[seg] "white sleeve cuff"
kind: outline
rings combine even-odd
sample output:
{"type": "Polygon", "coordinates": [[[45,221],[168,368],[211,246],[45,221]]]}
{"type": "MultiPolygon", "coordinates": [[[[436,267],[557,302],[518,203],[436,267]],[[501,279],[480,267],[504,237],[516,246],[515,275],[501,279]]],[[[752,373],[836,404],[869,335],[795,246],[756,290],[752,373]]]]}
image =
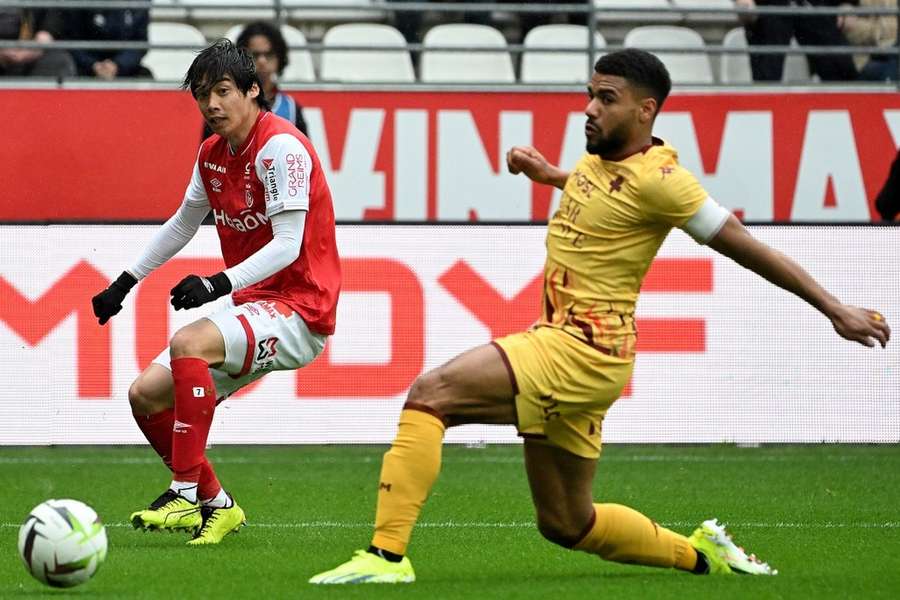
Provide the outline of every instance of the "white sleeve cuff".
{"type": "Polygon", "coordinates": [[[709,195],[700,208],[681,228],[693,238],[698,244],[706,244],[716,235],[732,213],[720,205],[709,195]]]}

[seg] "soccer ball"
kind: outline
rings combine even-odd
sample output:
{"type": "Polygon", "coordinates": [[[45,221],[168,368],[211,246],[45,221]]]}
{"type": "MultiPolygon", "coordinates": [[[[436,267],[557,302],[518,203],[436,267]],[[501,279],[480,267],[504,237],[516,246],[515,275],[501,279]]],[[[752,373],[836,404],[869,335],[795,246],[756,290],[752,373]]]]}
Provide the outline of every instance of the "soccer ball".
{"type": "Polygon", "coordinates": [[[27,570],[38,580],[53,587],[71,587],[84,583],[94,575],[107,555],[107,538],[105,529],[96,512],[84,503],[69,499],[50,499],[38,505],[32,510],[19,530],[18,550],[27,570]]]}

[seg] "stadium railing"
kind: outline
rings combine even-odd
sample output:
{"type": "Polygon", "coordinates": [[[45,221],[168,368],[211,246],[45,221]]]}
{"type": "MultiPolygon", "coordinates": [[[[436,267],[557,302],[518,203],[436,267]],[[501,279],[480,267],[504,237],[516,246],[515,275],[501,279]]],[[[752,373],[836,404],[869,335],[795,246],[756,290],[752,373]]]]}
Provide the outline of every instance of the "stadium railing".
{"type": "MultiPolygon", "coordinates": [[[[151,19],[164,16],[163,20],[196,23],[202,21],[236,23],[238,14],[271,14],[273,22],[301,24],[326,16],[331,24],[355,20],[354,15],[378,15],[382,21],[397,13],[416,12],[451,16],[455,13],[468,12],[515,15],[534,13],[553,15],[583,14],[589,30],[605,33],[604,28],[630,24],[643,25],[657,23],[701,28],[711,22],[736,26],[740,15],[824,16],[848,14],[845,7],[786,6],[760,6],[752,8],[713,6],[633,6],[626,3],[602,3],[592,0],[565,3],[429,2],[400,2],[345,0],[236,0],[232,2],[217,0],[0,0],[0,8],[117,9],[151,10],[151,19]]],[[[804,55],[875,54],[900,53],[898,44],[890,47],[845,45],[835,46],[772,45],[745,47],[727,46],[720,43],[706,45],[700,48],[659,45],[642,47],[650,51],[670,54],[703,53],[715,60],[725,54],[765,54],[804,55]]],[[[84,40],[58,40],[49,45],[33,41],[0,40],[0,48],[113,49],[178,50],[198,51],[202,47],[191,43],[163,43],[84,40]]],[[[301,47],[290,48],[310,51],[316,59],[326,50],[376,50],[384,51],[384,47],[360,45],[347,46],[325,45],[318,41],[311,41],[301,47]]],[[[429,51],[497,52],[497,48],[425,46],[417,42],[408,42],[405,50],[414,54],[429,51]]],[[[853,7],[852,14],[859,16],[896,16],[900,21],[900,11],[891,8],[853,7]]],[[[608,43],[601,49],[596,48],[594,36],[586,36],[584,52],[589,57],[623,48],[622,43],[608,43]]],[[[508,44],[505,50],[510,53],[515,64],[523,53],[533,49],[521,44],[508,44]]],[[[885,87],[885,83],[852,82],[828,82],[829,87],[843,85],[885,87]]],[[[573,53],[570,47],[540,47],[540,53],[573,53]]],[[[46,82],[24,82],[18,78],[15,85],[46,87],[46,82]]],[[[85,80],[56,81],[59,86],[84,85],[85,80]]],[[[518,76],[515,83],[495,83],[496,86],[536,87],[521,83],[518,76]]],[[[705,83],[701,87],[733,87],[717,79],[713,84],[705,83]]],[[[541,84],[540,88],[571,87],[571,84],[541,84]]],[[[13,82],[7,77],[0,85],[7,87],[13,82]]],[[[692,84],[675,81],[679,86],[698,87],[692,84]]],[[[420,87],[424,84],[417,82],[405,85],[420,87]]],[[[593,60],[589,60],[588,78],[593,60]]],[[[329,84],[318,80],[314,85],[329,84]]],[[[890,85],[900,89],[899,82],[890,85]]],[[[429,87],[442,85],[429,83],[429,87]]]]}

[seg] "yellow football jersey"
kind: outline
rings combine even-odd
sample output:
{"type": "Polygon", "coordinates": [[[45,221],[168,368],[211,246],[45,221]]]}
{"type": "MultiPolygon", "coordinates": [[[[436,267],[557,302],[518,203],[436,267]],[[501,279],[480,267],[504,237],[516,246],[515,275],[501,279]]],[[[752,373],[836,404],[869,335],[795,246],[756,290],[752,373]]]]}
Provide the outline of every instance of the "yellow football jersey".
{"type": "Polygon", "coordinates": [[[678,163],[676,150],[655,137],[654,144],[620,161],[606,161],[595,155],[585,154],[569,176],[558,209],[549,222],[546,241],[547,253],[544,274],[544,305],[538,325],[559,328],[608,353],[624,358],[633,356],[636,337],[634,309],[644,276],[671,228],[683,226],[700,208],[708,195],[693,175],[678,163]]]}

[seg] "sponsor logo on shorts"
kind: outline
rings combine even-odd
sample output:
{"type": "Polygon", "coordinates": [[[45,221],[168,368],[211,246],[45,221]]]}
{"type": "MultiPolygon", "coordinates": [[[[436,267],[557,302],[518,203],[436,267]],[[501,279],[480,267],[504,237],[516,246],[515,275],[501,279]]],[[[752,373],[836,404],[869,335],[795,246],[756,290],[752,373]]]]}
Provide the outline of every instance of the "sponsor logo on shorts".
{"type": "Polygon", "coordinates": [[[257,351],[256,361],[259,362],[273,360],[277,353],[277,348],[276,346],[279,340],[277,337],[269,337],[258,342],[257,347],[258,353],[257,351]]]}
{"type": "Polygon", "coordinates": [[[175,419],[173,426],[173,433],[187,433],[191,426],[192,425],[176,420],[175,419]]]}

